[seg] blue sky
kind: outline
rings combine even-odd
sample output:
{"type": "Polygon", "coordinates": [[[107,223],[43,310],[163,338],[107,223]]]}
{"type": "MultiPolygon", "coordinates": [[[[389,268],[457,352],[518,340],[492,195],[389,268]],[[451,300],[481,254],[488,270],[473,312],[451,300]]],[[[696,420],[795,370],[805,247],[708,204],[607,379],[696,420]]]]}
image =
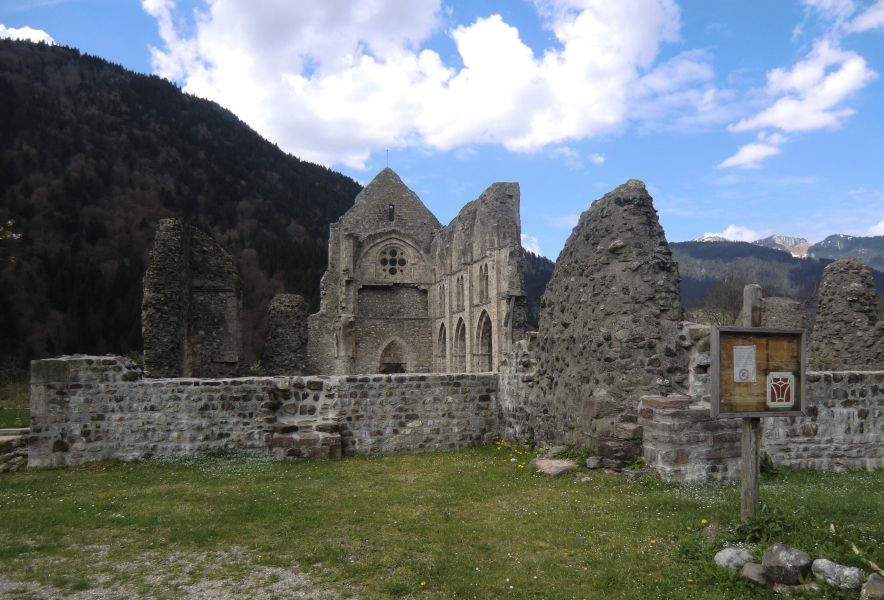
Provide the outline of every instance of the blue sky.
{"type": "Polygon", "coordinates": [[[522,192],[522,224],[525,245],[555,259],[578,217],[593,201],[631,177],[646,181],[670,242],[716,233],[747,241],[777,233],[818,241],[831,234],[882,235],[884,224],[884,0],[736,1],[608,0],[377,0],[373,2],[250,0],[4,0],[0,5],[0,36],[50,38],[141,72],[156,73],[180,83],[187,91],[217,101],[289,153],[332,167],[366,183],[387,161],[443,223],[494,181],[519,181],[522,192]]]}

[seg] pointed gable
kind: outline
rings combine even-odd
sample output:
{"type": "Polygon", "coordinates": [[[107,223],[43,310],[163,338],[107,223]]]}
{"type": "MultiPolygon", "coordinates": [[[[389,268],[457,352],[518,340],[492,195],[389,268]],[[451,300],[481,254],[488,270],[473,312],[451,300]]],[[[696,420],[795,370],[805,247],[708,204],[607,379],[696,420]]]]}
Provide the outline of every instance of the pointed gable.
{"type": "Polygon", "coordinates": [[[386,167],[369,183],[357,197],[354,206],[338,221],[344,230],[364,236],[395,229],[406,233],[422,243],[427,248],[432,240],[433,233],[442,226],[434,215],[430,212],[415,193],[407,187],[392,169],[386,167]]]}

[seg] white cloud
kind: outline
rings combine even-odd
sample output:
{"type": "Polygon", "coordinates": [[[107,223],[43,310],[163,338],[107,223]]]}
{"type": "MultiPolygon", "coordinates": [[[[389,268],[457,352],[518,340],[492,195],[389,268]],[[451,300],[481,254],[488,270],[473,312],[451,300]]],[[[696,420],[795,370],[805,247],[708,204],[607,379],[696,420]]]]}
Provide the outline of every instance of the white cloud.
{"type": "Polygon", "coordinates": [[[761,234],[755,231],[749,229],[743,226],[738,226],[731,224],[722,232],[718,233],[706,232],[704,237],[718,236],[723,237],[729,240],[750,242],[761,238],[761,234]]]}
{"type": "Polygon", "coordinates": [[[0,24],[0,39],[27,40],[34,42],[42,42],[50,44],[55,44],[54,39],[47,33],[41,30],[37,30],[27,26],[20,28],[7,28],[2,24],[0,24]]]}
{"type": "Polygon", "coordinates": [[[816,43],[805,59],[795,64],[791,70],[775,69],[767,74],[767,91],[772,95],[782,95],[774,104],[756,115],[742,120],[728,128],[732,131],[744,131],[768,127],[775,127],[784,131],[803,131],[837,127],[855,111],[848,108],[837,108],[847,97],[868,85],[878,74],[868,68],[864,59],[853,51],[844,51],[828,40],[821,40],[816,43]]]}
{"type": "Polygon", "coordinates": [[[884,0],[878,0],[877,2],[855,18],[848,26],[848,30],[854,32],[860,32],[878,28],[884,28],[884,0]]]}
{"type": "Polygon", "coordinates": [[[805,5],[815,9],[825,18],[836,21],[843,21],[852,15],[857,8],[853,0],[803,0],[805,5]]]}
{"type": "Polygon", "coordinates": [[[600,165],[604,163],[606,159],[604,155],[596,154],[594,153],[587,156],[588,159],[595,164],[600,165]]]}
{"type": "Polygon", "coordinates": [[[884,218],[878,224],[873,226],[868,229],[868,235],[877,236],[884,235],[884,218]]]}
{"type": "Polygon", "coordinates": [[[751,168],[759,168],[763,160],[770,156],[779,154],[783,151],[774,145],[763,143],[751,143],[741,147],[736,154],[726,159],[717,165],[718,168],[731,167],[737,167],[746,169],[751,168]]]}
{"type": "Polygon", "coordinates": [[[542,255],[539,245],[539,241],[537,237],[526,234],[521,234],[521,244],[525,249],[530,251],[537,255],[542,255]]]}
{"type": "Polygon", "coordinates": [[[462,69],[447,65],[437,53],[420,45],[440,29],[441,0],[378,0],[354,4],[347,0],[283,3],[272,0],[207,0],[205,11],[196,13],[192,35],[177,13],[175,0],[142,0],[143,9],[156,18],[165,47],[153,50],[153,68],[158,74],[185,83],[185,91],[215,100],[287,150],[312,161],[362,167],[374,149],[416,146],[445,151],[468,144],[497,143],[512,151],[527,152],[612,131],[641,116],[629,108],[632,102],[669,104],[666,115],[699,110],[709,89],[692,92],[688,89],[713,77],[706,55],[688,52],[652,70],[661,44],[679,40],[680,12],[674,0],[633,0],[625,3],[602,0],[536,0],[535,6],[560,47],[535,51],[523,43],[517,29],[495,14],[448,30],[463,63],[462,69]]]}

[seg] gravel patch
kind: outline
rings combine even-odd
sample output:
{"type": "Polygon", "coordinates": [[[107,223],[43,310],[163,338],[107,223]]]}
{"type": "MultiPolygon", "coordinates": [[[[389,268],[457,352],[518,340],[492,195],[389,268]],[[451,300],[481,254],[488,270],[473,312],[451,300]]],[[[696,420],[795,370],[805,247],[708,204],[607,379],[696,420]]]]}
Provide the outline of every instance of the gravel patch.
{"type": "MultiPolygon", "coordinates": [[[[93,547],[79,549],[89,555],[93,566],[84,574],[89,589],[72,589],[31,581],[13,581],[0,572],[0,599],[20,600],[47,600],[63,597],[68,600],[121,600],[135,597],[150,598],[189,598],[211,600],[239,599],[272,600],[313,598],[327,600],[357,599],[356,595],[342,596],[334,591],[322,589],[311,581],[309,576],[295,568],[259,565],[252,562],[261,559],[260,555],[234,548],[226,552],[173,552],[169,553],[149,552],[139,556],[136,561],[119,563],[108,561],[108,547],[93,547]]],[[[41,564],[30,563],[37,571],[61,562],[56,558],[41,564]]]]}

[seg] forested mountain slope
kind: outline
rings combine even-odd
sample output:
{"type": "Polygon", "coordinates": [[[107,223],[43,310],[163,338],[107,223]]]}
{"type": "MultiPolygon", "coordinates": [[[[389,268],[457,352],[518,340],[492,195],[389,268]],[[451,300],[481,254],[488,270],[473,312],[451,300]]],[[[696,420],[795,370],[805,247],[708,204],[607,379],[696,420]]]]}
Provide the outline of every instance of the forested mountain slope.
{"type": "Polygon", "coordinates": [[[287,155],[217,104],[182,93],[175,85],[154,76],[140,75],[73,49],[0,39],[0,225],[20,238],[0,237],[0,364],[25,365],[27,360],[64,353],[124,353],[141,348],[140,327],[141,283],[158,219],[178,216],[215,237],[234,257],[244,280],[244,331],[246,360],[256,360],[263,340],[263,320],[270,297],[281,292],[301,293],[315,310],[318,304],[318,282],[326,266],[328,223],[337,220],[351,205],[362,186],[346,176],[287,155]]]}
{"type": "Polygon", "coordinates": [[[524,272],[527,306],[527,320],[529,325],[536,330],[539,320],[540,299],[546,288],[555,267],[555,262],[541,255],[535,254],[529,250],[525,250],[524,272]]]}

